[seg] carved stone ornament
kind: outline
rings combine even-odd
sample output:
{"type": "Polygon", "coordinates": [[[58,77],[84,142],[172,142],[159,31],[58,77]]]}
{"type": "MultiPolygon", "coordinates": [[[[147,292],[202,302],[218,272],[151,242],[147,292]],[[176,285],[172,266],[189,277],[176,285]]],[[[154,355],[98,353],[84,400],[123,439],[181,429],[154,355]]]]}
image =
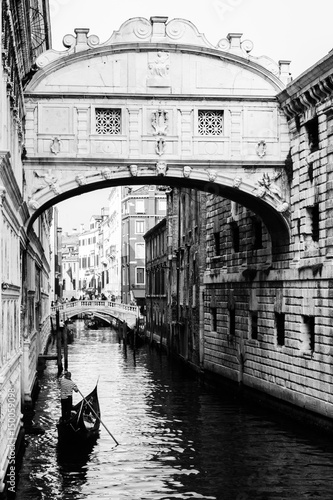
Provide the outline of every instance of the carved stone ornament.
{"type": "Polygon", "coordinates": [[[213,170],[209,170],[208,173],[208,177],[210,182],[215,182],[215,181],[217,177],[217,172],[213,170]]]}
{"type": "Polygon", "coordinates": [[[35,200],[36,199],[30,198],[28,202],[29,209],[30,207],[32,210],[36,210],[40,208],[40,204],[35,200]]]}
{"type": "Polygon", "coordinates": [[[189,178],[191,174],[192,170],[193,169],[189,166],[184,166],[183,171],[183,175],[185,178],[189,178]]]}
{"type": "Polygon", "coordinates": [[[55,137],[54,137],[52,141],[50,146],[50,150],[53,154],[57,155],[60,152],[61,148],[61,141],[59,138],[55,137]]]}
{"type": "Polygon", "coordinates": [[[138,166],[134,164],[133,164],[129,166],[129,169],[132,176],[136,177],[138,174],[138,166]]]}
{"type": "Polygon", "coordinates": [[[163,78],[168,77],[169,73],[169,53],[158,51],[154,60],[155,61],[151,61],[148,65],[150,76],[151,77],[158,77],[163,78]]]}
{"type": "Polygon", "coordinates": [[[154,130],[154,135],[166,135],[166,133],[168,126],[168,113],[165,111],[160,109],[157,111],[152,112],[151,123],[152,121],[152,126],[154,130]]]}
{"type": "Polygon", "coordinates": [[[277,211],[281,213],[282,213],[286,212],[289,208],[289,203],[287,201],[283,201],[282,203],[277,206],[277,211]]]}
{"type": "Polygon", "coordinates": [[[235,176],[233,183],[233,187],[238,189],[240,186],[242,182],[242,178],[238,176],[236,178],[235,176]]]}
{"type": "Polygon", "coordinates": [[[280,200],[282,199],[282,195],[281,188],[277,185],[275,181],[281,176],[281,172],[277,172],[271,177],[266,173],[263,174],[262,178],[257,181],[258,187],[254,190],[254,194],[258,197],[263,197],[267,194],[274,196],[280,200]]]}
{"type": "Polygon", "coordinates": [[[52,171],[50,168],[46,174],[35,171],[34,172],[35,177],[36,177],[42,180],[40,181],[39,181],[37,185],[35,185],[32,191],[32,195],[46,187],[46,185],[56,194],[61,194],[61,189],[57,182],[59,182],[57,177],[53,175],[52,171]]]}
{"type": "Polygon", "coordinates": [[[256,150],[257,154],[260,158],[264,157],[266,154],[267,146],[265,141],[263,140],[262,140],[258,142],[256,150]]]}
{"type": "Polygon", "coordinates": [[[112,171],[108,168],[103,168],[105,169],[101,170],[101,174],[103,178],[107,180],[110,179],[111,179],[112,175],[112,171]]]}
{"type": "Polygon", "coordinates": [[[159,161],[156,165],[156,172],[158,176],[165,176],[167,169],[167,163],[163,161],[159,161]]]}
{"type": "Polygon", "coordinates": [[[84,185],[87,183],[86,177],[82,174],[80,174],[75,177],[75,180],[79,186],[84,185]]]}
{"type": "Polygon", "coordinates": [[[160,137],[161,138],[158,138],[156,143],[155,148],[156,153],[160,156],[164,154],[165,150],[165,143],[164,139],[160,137]]]}
{"type": "Polygon", "coordinates": [[[5,198],[6,194],[6,190],[4,186],[0,185],[0,204],[2,204],[5,198]]]}

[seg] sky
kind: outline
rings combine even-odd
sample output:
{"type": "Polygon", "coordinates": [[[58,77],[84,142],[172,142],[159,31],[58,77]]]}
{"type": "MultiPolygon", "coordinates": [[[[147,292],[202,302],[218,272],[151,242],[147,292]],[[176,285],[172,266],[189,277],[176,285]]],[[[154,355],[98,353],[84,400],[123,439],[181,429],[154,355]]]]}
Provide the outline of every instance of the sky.
{"type": "MultiPolygon", "coordinates": [[[[62,43],[63,37],[67,34],[74,34],[74,28],[90,28],[89,35],[97,35],[102,43],[108,40],[114,31],[118,30],[123,22],[130,18],[137,17],[166,16],[170,20],[174,18],[183,18],[192,22],[211,44],[216,45],[220,39],[224,38],[231,32],[243,33],[243,39],[250,39],[254,45],[251,55],[256,57],[265,55],[276,61],[290,60],[291,77],[295,78],[313,65],[333,49],[333,35],[332,24],[333,0],[169,0],[162,2],[151,0],[49,0],[51,13],[52,48],[56,50],[66,50],[62,43]]],[[[59,204],[60,224],[64,232],[70,232],[74,228],[79,228],[81,221],[87,228],[91,214],[100,214],[100,209],[107,203],[108,190],[101,190],[68,200],[59,204]]]]}

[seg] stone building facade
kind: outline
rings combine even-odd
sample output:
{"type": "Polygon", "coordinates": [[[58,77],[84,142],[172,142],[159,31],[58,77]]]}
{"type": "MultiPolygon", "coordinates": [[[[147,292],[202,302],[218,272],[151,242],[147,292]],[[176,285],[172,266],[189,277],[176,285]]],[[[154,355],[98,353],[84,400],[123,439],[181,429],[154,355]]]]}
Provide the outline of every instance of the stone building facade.
{"type": "MultiPolygon", "coordinates": [[[[332,357],[333,351],[332,328],[332,231],[333,113],[333,55],[329,54],[279,93],[277,99],[288,120],[291,148],[285,162],[285,173],[291,200],[289,213],[290,229],[290,245],[276,247],[261,217],[241,204],[209,193],[201,200],[200,213],[205,219],[205,244],[199,252],[203,278],[199,285],[202,291],[203,305],[203,326],[197,321],[196,342],[202,337],[201,359],[191,357],[190,339],[184,330],[179,330],[180,342],[172,348],[190,363],[194,361],[205,376],[239,384],[253,394],[257,393],[301,413],[303,418],[308,417],[331,429],[333,413],[332,382],[332,357]]],[[[175,209],[168,203],[167,223],[169,239],[173,240],[171,228],[175,209]]],[[[180,287],[189,294],[193,284],[188,273],[184,278],[180,287]]],[[[275,189],[274,179],[262,178],[262,191],[275,189]]],[[[175,290],[179,278],[172,274],[170,265],[170,288],[175,290]]],[[[179,205],[182,194],[173,189],[172,196],[179,205]]],[[[172,306],[169,302],[169,317],[172,318],[172,306]]],[[[186,244],[186,239],[180,237],[178,241],[186,244]]],[[[178,304],[182,306],[182,299],[178,296],[178,304]]],[[[176,251],[183,251],[180,243],[176,251]]]]}
{"type": "Polygon", "coordinates": [[[49,310],[50,230],[52,218],[52,209],[47,209],[35,223],[28,237],[25,224],[29,216],[28,208],[25,200],[25,181],[23,166],[26,157],[24,121],[25,117],[24,86],[31,77],[34,60],[42,52],[50,47],[49,15],[47,2],[43,0],[36,1],[8,0],[0,2],[2,64],[0,66],[0,105],[1,109],[0,122],[0,229],[0,496],[5,493],[6,487],[13,486],[13,474],[15,474],[15,451],[21,442],[22,434],[22,412],[30,411],[32,399],[37,387],[36,371],[38,354],[44,349],[49,332],[49,310]],[[5,473],[9,473],[6,483],[5,473]]]}

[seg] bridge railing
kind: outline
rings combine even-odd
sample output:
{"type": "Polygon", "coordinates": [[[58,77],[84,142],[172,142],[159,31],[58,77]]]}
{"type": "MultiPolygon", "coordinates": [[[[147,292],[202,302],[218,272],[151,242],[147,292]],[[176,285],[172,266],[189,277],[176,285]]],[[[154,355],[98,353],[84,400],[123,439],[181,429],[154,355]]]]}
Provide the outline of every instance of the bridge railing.
{"type": "Polygon", "coordinates": [[[64,312],[79,308],[81,309],[90,308],[104,308],[108,307],[120,311],[118,310],[129,312],[139,316],[139,307],[131,305],[118,302],[111,301],[105,300],[77,300],[75,301],[70,301],[57,304],[51,307],[51,311],[54,313],[58,310],[60,312],[64,312]]]}

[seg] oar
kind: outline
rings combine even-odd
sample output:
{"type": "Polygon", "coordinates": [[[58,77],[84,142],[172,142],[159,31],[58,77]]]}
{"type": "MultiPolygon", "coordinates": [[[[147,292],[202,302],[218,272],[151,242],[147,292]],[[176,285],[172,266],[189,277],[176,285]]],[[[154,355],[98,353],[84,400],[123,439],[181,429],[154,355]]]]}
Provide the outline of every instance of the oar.
{"type": "Polygon", "coordinates": [[[83,395],[79,389],[78,390],[83,399],[87,404],[90,408],[92,412],[95,416],[101,423],[112,438],[115,441],[116,445],[119,445],[118,441],[117,441],[109,430],[98,415],[97,414],[93,408],[83,395]]]}

